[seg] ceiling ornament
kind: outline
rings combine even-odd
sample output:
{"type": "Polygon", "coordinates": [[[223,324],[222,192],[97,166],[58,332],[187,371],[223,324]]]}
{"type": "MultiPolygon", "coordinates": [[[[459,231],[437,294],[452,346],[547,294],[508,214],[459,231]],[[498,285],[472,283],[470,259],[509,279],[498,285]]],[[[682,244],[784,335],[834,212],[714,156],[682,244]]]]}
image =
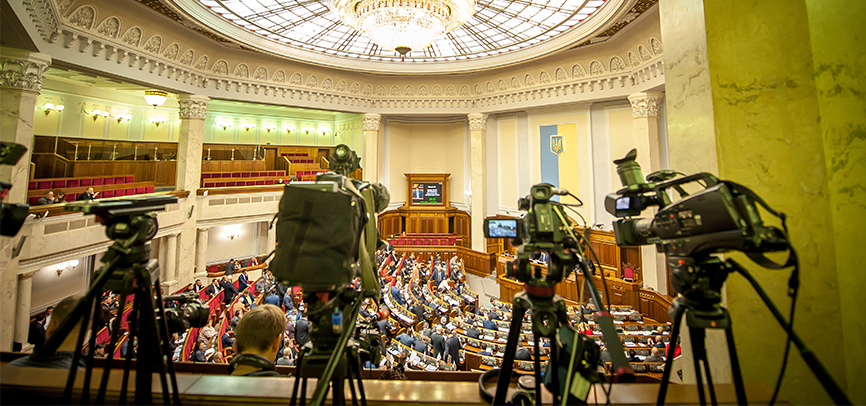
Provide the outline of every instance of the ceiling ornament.
{"type": "Polygon", "coordinates": [[[327,7],[347,25],[369,36],[374,43],[387,50],[393,50],[404,56],[412,50],[421,50],[428,47],[434,40],[464,24],[476,11],[476,0],[402,0],[398,2],[391,0],[328,0],[327,7]]]}

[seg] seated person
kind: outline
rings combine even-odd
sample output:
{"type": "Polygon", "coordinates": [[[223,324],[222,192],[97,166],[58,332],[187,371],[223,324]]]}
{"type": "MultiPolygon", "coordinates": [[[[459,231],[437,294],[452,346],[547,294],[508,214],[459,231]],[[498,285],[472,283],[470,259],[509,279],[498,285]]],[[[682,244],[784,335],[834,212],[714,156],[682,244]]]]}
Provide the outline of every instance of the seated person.
{"type": "Polygon", "coordinates": [[[99,192],[94,192],[94,188],[93,187],[89,187],[85,192],[81,193],[77,199],[75,199],[79,201],[92,200],[96,199],[99,192]]]}
{"type": "Polygon", "coordinates": [[[479,355],[488,356],[493,356],[494,349],[493,345],[489,344],[487,344],[486,349],[480,352],[479,351],[479,355]]]}
{"type": "Polygon", "coordinates": [[[465,333],[468,337],[472,338],[477,339],[480,337],[480,331],[478,328],[482,327],[480,322],[476,325],[474,325],[465,331],[465,333]]]}
{"type": "Polygon", "coordinates": [[[528,361],[532,360],[531,353],[527,348],[520,348],[516,351],[514,359],[517,360],[528,361]]]}
{"type": "Polygon", "coordinates": [[[40,197],[34,205],[44,205],[53,204],[56,202],[54,192],[52,191],[47,191],[44,196],[40,197]]]}
{"type": "Polygon", "coordinates": [[[400,343],[409,347],[413,347],[415,339],[414,338],[414,332],[411,328],[407,328],[406,331],[398,336],[397,339],[400,343]]]}
{"type": "Polygon", "coordinates": [[[234,348],[236,355],[232,359],[229,368],[230,375],[239,376],[279,376],[273,363],[282,341],[282,335],[285,329],[285,317],[280,308],[272,305],[262,305],[253,309],[242,318],[237,327],[234,348]]]}
{"type": "MultiPolygon", "coordinates": [[[[71,368],[76,346],[76,341],[79,337],[81,325],[80,320],[52,354],[37,352],[15,360],[9,363],[8,366],[19,367],[31,367],[61,369],[67,370],[71,368]]],[[[73,309],[80,295],[74,295],[62,300],[54,309],[51,320],[45,333],[46,340],[51,338],[55,331],[59,328],[63,321],[73,309]]],[[[79,370],[83,366],[80,359],[79,370]]]]}
{"type": "Polygon", "coordinates": [[[637,356],[636,351],[632,349],[631,348],[628,352],[629,357],[628,358],[628,362],[632,363],[639,362],[643,362],[637,356]]]}
{"type": "Polygon", "coordinates": [[[235,340],[233,337],[234,335],[234,331],[230,328],[226,330],[226,331],[221,338],[222,344],[224,349],[227,348],[232,348],[234,344],[235,340]]]}
{"type": "Polygon", "coordinates": [[[483,328],[485,329],[494,330],[498,330],[498,328],[496,324],[493,320],[492,313],[494,312],[490,312],[487,316],[487,319],[483,321],[483,328]]]}
{"type": "Polygon", "coordinates": [[[663,357],[659,355],[659,348],[654,346],[651,350],[651,355],[645,358],[643,362],[663,362],[665,361],[663,357]]]}

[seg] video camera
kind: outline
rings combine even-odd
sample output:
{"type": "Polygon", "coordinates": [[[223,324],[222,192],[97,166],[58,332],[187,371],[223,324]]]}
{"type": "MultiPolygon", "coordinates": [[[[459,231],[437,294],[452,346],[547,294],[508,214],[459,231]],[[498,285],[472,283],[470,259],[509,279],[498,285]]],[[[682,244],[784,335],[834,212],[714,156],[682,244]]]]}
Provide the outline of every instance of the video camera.
{"type": "Polygon", "coordinates": [[[565,250],[578,248],[577,241],[567,233],[573,227],[565,215],[561,203],[549,200],[555,195],[568,195],[567,190],[557,188],[547,182],[531,186],[530,195],[518,200],[518,208],[524,212],[518,219],[484,219],[485,238],[512,238],[513,246],[520,246],[517,260],[508,262],[505,268],[506,276],[526,283],[552,286],[561,281],[564,276],[563,269],[571,271],[577,263],[577,257],[565,250]],[[533,254],[547,252],[550,256],[547,277],[543,282],[539,280],[542,276],[533,274],[530,260],[533,254]]]}
{"type": "Polygon", "coordinates": [[[162,298],[164,302],[173,301],[177,303],[177,306],[173,308],[166,308],[165,311],[166,320],[169,334],[183,332],[192,327],[204,327],[207,323],[209,315],[209,307],[196,301],[197,295],[193,292],[188,292],[177,295],[164,296],[162,298]]]}
{"type": "Polygon", "coordinates": [[[731,251],[741,251],[752,257],[762,253],[789,250],[789,243],[781,229],[764,225],[755,203],[757,202],[777,216],[782,215],[773,211],[752,191],[733,182],[721,181],[711,174],[701,173],[674,179],[678,175],[676,171],[665,170],[654,172],[646,177],[647,182],[642,181],[640,165],[636,162],[637,152],[633,149],[623,159],[615,160],[623,188],[605,198],[605,208],[610,214],[624,219],[614,221],[613,226],[617,245],[634,246],[655,244],[659,252],[667,255],[667,262],[672,271],[672,282],[677,292],[694,301],[716,303],[720,300],[720,290],[726,275],[712,275],[701,271],[700,262],[710,254],[731,251]],[[651,218],[630,218],[653,206],[658,206],[660,211],[651,218]],[[690,195],[683,188],[684,184],[698,183],[704,189],[690,195]],[[671,202],[671,189],[675,190],[682,199],[671,202]]]}

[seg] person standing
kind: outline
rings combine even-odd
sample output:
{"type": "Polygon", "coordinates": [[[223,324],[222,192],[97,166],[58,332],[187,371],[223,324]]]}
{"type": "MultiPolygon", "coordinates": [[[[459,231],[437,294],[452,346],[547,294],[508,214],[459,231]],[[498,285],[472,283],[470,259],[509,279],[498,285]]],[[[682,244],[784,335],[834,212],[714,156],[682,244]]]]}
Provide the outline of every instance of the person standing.
{"type": "Polygon", "coordinates": [[[39,314],[34,321],[30,324],[29,328],[28,339],[28,343],[33,344],[35,348],[38,352],[45,343],[46,339],[46,331],[44,326],[45,318],[44,314],[39,314]]]}
{"type": "Polygon", "coordinates": [[[223,276],[221,284],[224,291],[224,302],[228,307],[231,303],[234,298],[239,292],[234,286],[231,276],[223,276]]]}
{"type": "Polygon", "coordinates": [[[449,362],[455,365],[455,367],[459,367],[460,363],[460,357],[459,352],[462,348],[456,329],[451,331],[450,337],[446,340],[445,345],[447,357],[446,362],[449,362]]]}
{"type": "Polygon", "coordinates": [[[239,283],[238,290],[242,292],[249,286],[248,274],[246,269],[244,269],[239,276],[239,283]]]}
{"type": "Polygon", "coordinates": [[[301,313],[300,318],[295,325],[295,336],[298,347],[303,347],[306,343],[310,341],[310,334],[311,326],[309,322],[306,317],[306,313],[301,313]]]}
{"type": "Polygon", "coordinates": [[[235,260],[232,258],[227,262],[225,266],[224,273],[225,276],[229,276],[233,274],[234,270],[236,269],[235,260]]]}

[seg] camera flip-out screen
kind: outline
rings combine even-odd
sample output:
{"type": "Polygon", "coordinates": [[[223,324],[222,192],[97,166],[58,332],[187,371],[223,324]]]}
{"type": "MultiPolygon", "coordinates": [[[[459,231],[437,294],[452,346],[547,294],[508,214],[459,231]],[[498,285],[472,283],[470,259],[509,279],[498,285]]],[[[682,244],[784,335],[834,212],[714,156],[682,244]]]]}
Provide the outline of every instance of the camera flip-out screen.
{"type": "Polygon", "coordinates": [[[623,197],[616,200],[616,209],[619,210],[628,210],[630,207],[630,202],[631,198],[629,197],[623,197]]]}
{"type": "Polygon", "coordinates": [[[517,238],[517,219],[487,219],[485,222],[485,238],[517,238]]]}

